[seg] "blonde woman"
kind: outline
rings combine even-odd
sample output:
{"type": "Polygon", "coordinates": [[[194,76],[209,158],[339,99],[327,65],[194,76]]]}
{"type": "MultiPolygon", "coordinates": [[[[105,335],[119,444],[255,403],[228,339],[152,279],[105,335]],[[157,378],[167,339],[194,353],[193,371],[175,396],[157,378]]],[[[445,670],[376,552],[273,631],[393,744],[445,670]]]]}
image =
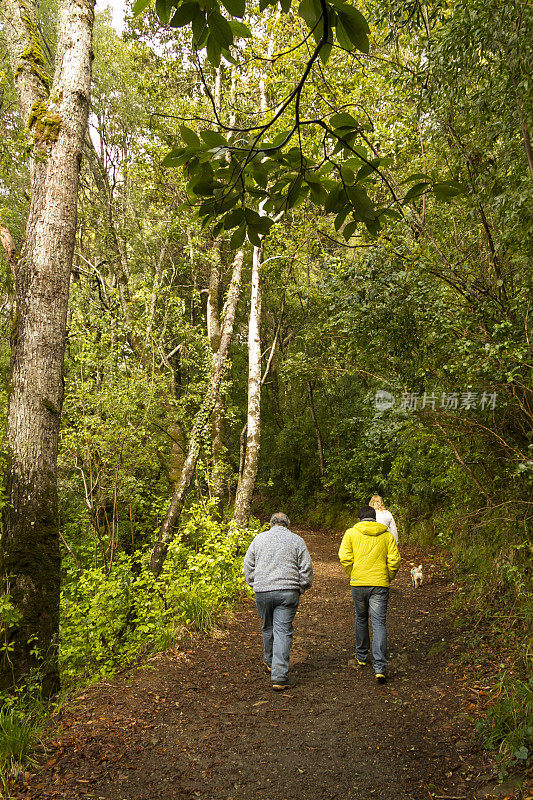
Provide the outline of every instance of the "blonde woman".
{"type": "Polygon", "coordinates": [[[369,504],[376,512],[376,521],[385,525],[392,534],[397,544],[398,544],[398,534],[396,524],[392,513],[385,508],[382,497],[378,495],[373,495],[369,503],[369,504]]]}

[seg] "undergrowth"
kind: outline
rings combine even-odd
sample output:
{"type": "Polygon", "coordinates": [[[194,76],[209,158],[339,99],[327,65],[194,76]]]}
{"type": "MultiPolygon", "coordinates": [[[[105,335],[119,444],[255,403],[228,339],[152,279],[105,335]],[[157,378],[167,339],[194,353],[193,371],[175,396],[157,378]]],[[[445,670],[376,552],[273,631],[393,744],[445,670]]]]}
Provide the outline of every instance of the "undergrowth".
{"type": "Polygon", "coordinates": [[[43,701],[40,689],[40,674],[34,673],[23,686],[19,686],[13,693],[0,693],[0,777],[1,797],[9,799],[9,786],[24,770],[26,766],[33,764],[32,753],[39,741],[42,728],[52,708],[43,701]]]}
{"type": "Polygon", "coordinates": [[[60,660],[63,685],[107,676],[154,651],[167,649],[177,641],[186,627],[204,633],[209,632],[227,609],[243,592],[242,557],[252,536],[251,532],[237,531],[228,534],[227,527],[213,520],[202,506],[193,506],[181,531],[172,542],[161,574],[156,578],[148,567],[149,548],[131,555],[120,553],[111,568],[93,567],[80,571],[74,562],[67,562],[67,576],[63,586],[61,605],[61,637],[60,660]]]}
{"type": "Polygon", "coordinates": [[[497,771],[502,780],[510,771],[533,763],[533,543],[527,538],[527,520],[508,518],[504,520],[493,511],[485,508],[484,513],[474,514],[459,519],[448,512],[446,517],[432,520],[432,528],[439,531],[436,540],[443,546],[458,586],[453,598],[451,611],[458,625],[464,628],[470,670],[477,670],[482,662],[491,688],[488,700],[475,726],[483,747],[496,753],[497,771]]]}
{"type": "MultiPolygon", "coordinates": [[[[132,555],[120,552],[111,567],[84,567],[69,553],[64,554],[60,623],[60,664],[62,685],[67,690],[110,676],[118,670],[142,660],[151,652],[167,649],[177,643],[187,629],[207,633],[212,630],[224,611],[243,594],[242,558],[255,531],[228,531],[226,526],[213,520],[205,506],[192,506],[179,534],[172,543],[160,577],[155,578],[148,566],[149,547],[132,555]]],[[[0,796],[9,798],[9,786],[31,761],[31,754],[39,740],[40,732],[53,708],[41,700],[39,675],[34,675],[32,681],[13,693],[0,696],[0,796]]],[[[7,612],[2,620],[4,626],[13,624],[7,612]]]]}

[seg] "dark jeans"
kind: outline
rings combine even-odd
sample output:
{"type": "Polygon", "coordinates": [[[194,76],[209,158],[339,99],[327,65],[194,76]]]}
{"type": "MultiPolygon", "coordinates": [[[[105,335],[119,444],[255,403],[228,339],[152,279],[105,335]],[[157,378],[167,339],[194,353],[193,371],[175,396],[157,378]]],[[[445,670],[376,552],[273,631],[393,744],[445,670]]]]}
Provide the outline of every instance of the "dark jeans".
{"type": "Polygon", "coordinates": [[[260,592],[255,593],[256,606],[263,622],[262,630],[264,649],[264,660],[271,668],[271,676],[272,682],[282,682],[287,680],[289,668],[289,654],[293,633],[292,623],[299,603],[300,593],[296,590],[276,590],[278,591],[260,592]]]}
{"type": "Polygon", "coordinates": [[[351,590],[356,612],[355,628],[356,644],[356,655],[359,660],[366,662],[368,658],[370,646],[370,640],[368,623],[369,611],[372,624],[372,652],[374,671],[378,673],[384,673],[387,666],[386,652],[387,644],[386,617],[389,594],[389,588],[383,587],[361,586],[352,586],[351,590]]]}

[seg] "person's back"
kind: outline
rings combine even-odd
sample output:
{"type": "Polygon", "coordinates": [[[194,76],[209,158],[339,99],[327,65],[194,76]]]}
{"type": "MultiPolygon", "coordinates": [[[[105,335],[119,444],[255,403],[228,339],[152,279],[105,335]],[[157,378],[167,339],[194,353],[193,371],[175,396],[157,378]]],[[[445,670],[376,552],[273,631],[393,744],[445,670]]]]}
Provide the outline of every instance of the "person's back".
{"type": "Polygon", "coordinates": [[[246,581],[254,590],[256,605],[263,622],[264,664],[271,674],[272,688],[277,691],[290,687],[293,683],[289,676],[289,654],[293,632],[292,622],[298,606],[300,595],[312,586],[313,572],[311,559],[305,541],[288,529],[290,521],[284,513],[278,512],[272,516],[270,529],[255,536],[246,553],[243,564],[246,581]]]}
{"type": "Polygon", "coordinates": [[[376,521],[386,526],[389,531],[393,534],[396,544],[398,544],[398,536],[397,527],[393,516],[391,512],[385,508],[382,497],[378,495],[374,495],[369,502],[370,507],[374,508],[376,515],[376,521]]]}
{"type": "Polygon", "coordinates": [[[340,561],[350,578],[351,586],[375,586],[388,587],[395,575],[399,566],[399,554],[394,540],[386,525],[370,519],[366,519],[357,523],[345,532],[339,551],[340,561]]]}
{"type": "Polygon", "coordinates": [[[308,553],[304,540],[284,526],[275,525],[270,530],[257,534],[252,542],[245,561],[245,570],[247,581],[252,577],[252,585],[255,592],[273,591],[283,589],[296,589],[302,592],[311,585],[312,573],[308,575],[305,569],[308,559],[308,553]],[[253,561],[253,575],[249,574],[253,561]]]}
{"type": "Polygon", "coordinates": [[[383,683],[386,679],[387,660],[386,655],[387,642],[386,619],[390,583],[394,579],[399,568],[401,559],[394,537],[385,524],[376,521],[376,510],[370,506],[362,506],[358,513],[359,521],[345,532],[339,550],[339,559],[350,580],[351,593],[355,608],[356,660],[358,667],[364,667],[369,658],[370,638],[368,622],[369,614],[372,622],[372,656],[375,675],[378,682],[383,683]]]}

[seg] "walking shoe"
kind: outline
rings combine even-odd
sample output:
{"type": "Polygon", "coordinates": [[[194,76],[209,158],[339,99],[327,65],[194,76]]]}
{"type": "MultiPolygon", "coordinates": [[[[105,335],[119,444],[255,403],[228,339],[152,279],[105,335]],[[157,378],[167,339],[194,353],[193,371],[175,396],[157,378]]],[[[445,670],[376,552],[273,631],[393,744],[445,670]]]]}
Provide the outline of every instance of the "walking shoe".
{"type": "Polygon", "coordinates": [[[269,672],[271,672],[271,667],[265,660],[263,663],[265,669],[269,672]]]}
{"type": "Polygon", "coordinates": [[[272,689],[277,692],[292,688],[296,685],[296,681],[292,678],[288,678],[287,680],[281,681],[272,682],[272,689]]]}
{"type": "Polygon", "coordinates": [[[383,673],[376,673],[375,678],[376,676],[376,680],[379,684],[383,684],[385,683],[387,679],[385,674],[383,673]]]}
{"type": "Polygon", "coordinates": [[[366,662],[361,660],[357,657],[348,661],[348,666],[352,668],[357,670],[361,669],[366,666],[366,662]]]}

